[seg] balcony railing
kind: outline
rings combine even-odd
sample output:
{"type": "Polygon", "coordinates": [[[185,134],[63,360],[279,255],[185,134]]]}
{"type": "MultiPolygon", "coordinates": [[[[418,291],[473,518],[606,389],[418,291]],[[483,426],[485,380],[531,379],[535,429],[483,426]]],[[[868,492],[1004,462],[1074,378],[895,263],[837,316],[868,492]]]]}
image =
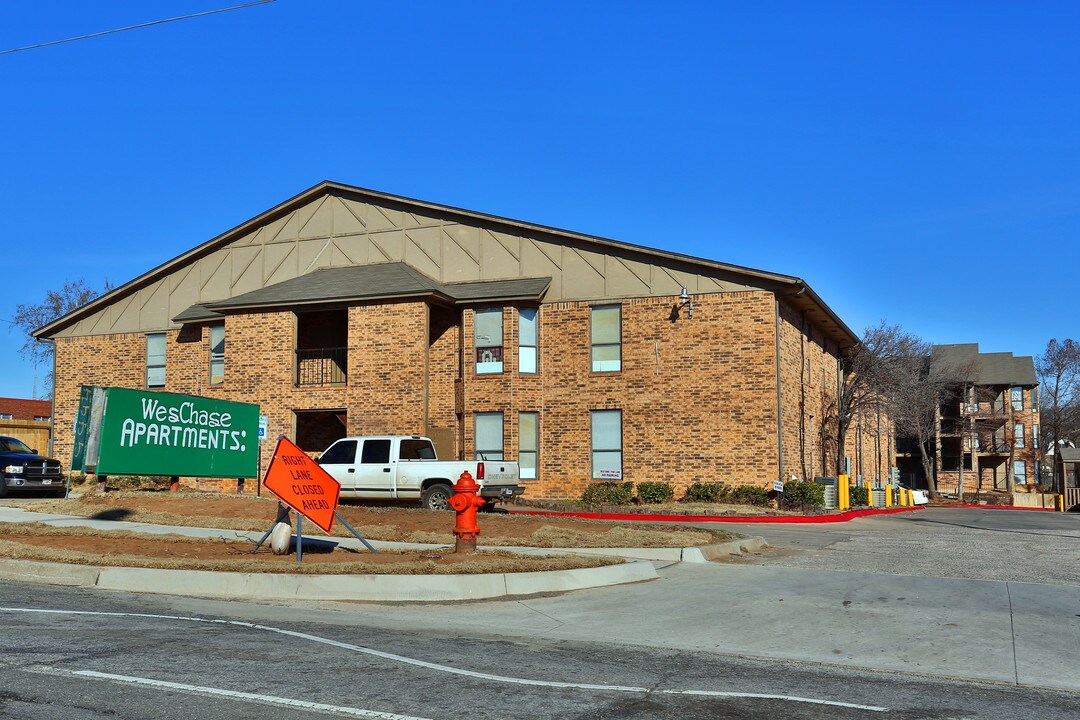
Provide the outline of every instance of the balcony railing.
{"type": "Polygon", "coordinates": [[[1010,455],[1012,447],[1009,443],[996,439],[988,443],[984,443],[975,450],[981,454],[1000,455],[1010,455]]]}
{"type": "Polygon", "coordinates": [[[324,348],[296,350],[296,386],[318,386],[345,385],[347,381],[347,348],[324,348]]]}

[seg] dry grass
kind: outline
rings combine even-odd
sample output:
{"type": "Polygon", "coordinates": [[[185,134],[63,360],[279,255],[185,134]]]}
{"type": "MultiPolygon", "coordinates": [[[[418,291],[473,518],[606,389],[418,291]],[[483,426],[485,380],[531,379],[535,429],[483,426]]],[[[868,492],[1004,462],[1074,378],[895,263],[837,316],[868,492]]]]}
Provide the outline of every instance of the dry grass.
{"type": "Polygon", "coordinates": [[[576,556],[525,556],[504,551],[483,551],[464,557],[446,551],[382,552],[378,555],[337,548],[337,561],[329,562],[325,553],[307,552],[304,563],[295,563],[293,558],[269,555],[264,549],[261,554],[249,555],[252,542],[197,538],[169,534],[152,536],[141,533],[122,531],[104,532],[88,528],[57,528],[41,524],[6,524],[0,524],[0,558],[57,562],[80,565],[257,573],[348,574],[397,574],[402,575],[513,573],[560,570],[605,566],[622,562],[620,558],[576,556]],[[222,555],[227,557],[177,557],[169,551],[195,554],[222,555]],[[44,538],[51,541],[49,545],[35,544],[44,538]],[[115,544],[115,552],[103,548],[115,544]],[[132,552],[135,546],[142,552],[132,552]],[[350,557],[342,561],[342,554],[350,557]]]}
{"type": "MultiPolygon", "coordinates": [[[[110,519],[163,525],[258,531],[266,531],[273,519],[277,502],[273,499],[219,494],[122,492],[103,495],[90,494],[77,500],[44,500],[22,506],[28,511],[88,517],[107,514],[110,519]],[[176,510],[156,511],[141,506],[174,505],[176,510]],[[201,508],[210,514],[197,514],[201,508]]],[[[725,541],[732,536],[719,531],[560,518],[501,514],[485,514],[480,516],[481,544],[490,546],[561,547],[569,548],[636,547],[686,547],[725,541]]],[[[366,539],[392,542],[448,544],[455,542],[452,534],[453,516],[414,508],[341,505],[338,510],[366,539]]],[[[342,523],[336,523],[333,534],[337,537],[352,536],[342,523]]]]}

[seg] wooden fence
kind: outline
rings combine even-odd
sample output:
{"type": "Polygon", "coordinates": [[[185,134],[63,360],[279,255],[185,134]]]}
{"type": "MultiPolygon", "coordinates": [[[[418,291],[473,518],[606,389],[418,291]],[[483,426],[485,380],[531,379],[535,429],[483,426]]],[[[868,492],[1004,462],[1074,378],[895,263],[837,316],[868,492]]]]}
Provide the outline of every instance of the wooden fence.
{"type": "Polygon", "coordinates": [[[51,455],[51,423],[47,421],[35,421],[4,419],[0,419],[0,435],[12,437],[20,440],[31,448],[44,455],[51,455]]]}

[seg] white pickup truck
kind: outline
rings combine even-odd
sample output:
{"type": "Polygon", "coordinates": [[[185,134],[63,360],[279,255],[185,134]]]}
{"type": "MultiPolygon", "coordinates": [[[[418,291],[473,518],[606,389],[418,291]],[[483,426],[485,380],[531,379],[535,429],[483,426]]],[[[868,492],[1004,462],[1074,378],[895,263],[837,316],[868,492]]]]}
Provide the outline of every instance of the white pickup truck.
{"type": "Polygon", "coordinates": [[[316,462],[341,483],[341,498],[381,499],[419,499],[424,508],[439,510],[448,509],[448,499],[454,494],[451,485],[456,483],[464,471],[468,471],[481,487],[480,496],[492,503],[498,500],[509,500],[525,491],[520,484],[518,463],[500,460],[438,461],[431,439],[415,436],[381,436],[376,437],[348,437],[337,440],[320,455],[316,462]]]}

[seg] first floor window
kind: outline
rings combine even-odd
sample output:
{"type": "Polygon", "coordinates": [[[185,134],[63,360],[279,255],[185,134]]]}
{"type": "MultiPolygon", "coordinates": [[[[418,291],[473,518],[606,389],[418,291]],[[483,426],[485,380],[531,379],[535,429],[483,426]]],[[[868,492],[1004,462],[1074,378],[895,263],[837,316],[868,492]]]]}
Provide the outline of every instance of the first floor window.
{"type": "Polygon", "coordinates": [[[474,430],[475,460],[503,460],[503,412],[485,412],[474,414],[474,430]]]}
{"type": "Polygon", "coordinates": [[[1039,448],[1039,425],[1034,423],[1033,428],[1033,448],[1039,448]]]}
{"type": "Polygon", "coordinates": [[[146,336],[146,387],[151,388],[165,387],[166,371],[166,333],[153,333],[146,336]]]}
{"type": "Polygon", "coordinates": [[[474,330],[475,370],[476,374],[503,373],[503,313],[501,308],[478,309],[474,315],[474,330]]]}
{"type": "Polygon", "coordinates": [[[1027,485],[1026,474],[1026,462],[1021,460],[1019,461],[1014,461],[1013,468],[1014,480],[1014,484],[1019,485],[1027,485]]]}
{"type": "Polygon", "coordinates": [[[209,353],[210,373],[210,377],[209,384],[214,385],[221,384],[224,379],[225,337],[225,327],[223,323],[210,325],[210,349],[209,353]]]}
{"type": "Polygon", "coordinates": [[[593,410],[591,416],[592,478],[598,480],[621,480],[623,476],[622,465],[622,410],[593,410]]]}
{"type": "Polygon", "coordinates": [[[539,414],[534,412],[519,412],[519,449],[518,454],[520,473],[520,479],[536,479],[538,476],[539,414]]]}

